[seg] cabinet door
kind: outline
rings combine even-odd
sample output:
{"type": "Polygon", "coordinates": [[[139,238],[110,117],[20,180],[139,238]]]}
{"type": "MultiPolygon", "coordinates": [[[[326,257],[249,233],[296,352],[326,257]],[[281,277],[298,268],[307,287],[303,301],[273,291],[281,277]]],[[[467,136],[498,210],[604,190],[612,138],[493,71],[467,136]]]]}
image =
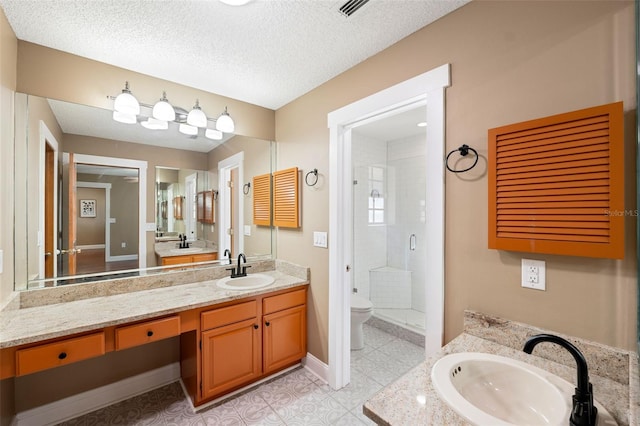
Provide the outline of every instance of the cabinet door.
{"type": "Polygon", "coordinates": [[[206,399],[217,395],[223,392],[246,384],[261,375],[261,351],[259,323],[256,317],[248,320],[210,330],[202,333],[202,398],[206,399]]]}
{"type": "Polygon", "coordinates": [[[211,224],[215,223],[214,204],[214,193],[211,189],[210,191],[204,191],[203,221],[206,223],[211,224]]]}
{"type": "Polygon", "coordinates": [[[204,204],[205,194],[204,192],[198,192],[197,197],[197,221],[203,221],[205,218],[204,210],[205,210],[204,204]]]}
{"type": "Polygon", "coordinates": [[[191,255],[178,255],[180,256],[176,256],[162,257],[161,260],[162,266],[169,265],[176,265],[192,263],[192,259],[193,259],[191,255]]]}
{"type": "Polygon", "coordinates": [[[304,304],[264,316],[263,321],[264,372],[268,373],[282,368],[295,363],[306,355],[306,308],[304,304]]]}

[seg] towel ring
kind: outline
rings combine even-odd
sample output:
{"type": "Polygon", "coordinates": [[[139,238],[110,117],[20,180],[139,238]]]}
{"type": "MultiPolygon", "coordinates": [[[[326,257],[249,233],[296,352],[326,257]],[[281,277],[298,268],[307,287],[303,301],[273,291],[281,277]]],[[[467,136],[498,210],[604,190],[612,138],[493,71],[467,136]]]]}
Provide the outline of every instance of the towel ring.
{"type": "Polygon", "coordinates": [[[308,186],[314,186],[317,184],[318,180],[318,172],[317,168],[315,168],[312,171],[308,172],[305,176],[305,182],[307,185],[308,186]],[[311,184],[309,181],[309,177],[312,173],[315,177],[315,178],[311,184]]]}
{"type": "Polygon", "coordinates": [[[243,193],[246,195],[248,195],[250,190],[251,185],[250,182],[243,185],[243,193]]]}
{"type": "Polygon", "coordinates": [[[462,173],[470,170],[475,167],[478,161],[478,154],[476,150],[472,148],[465,144],[457,149],[453,150],[447,154],[445,162],[446,168],[450,171],[454,173],[462,173]],[[475,155],[475,160],[473,164],[469,167],[465,169],[461,170],[455,170],[449,167],[448,162],[451,155],[455,152],[459,152],[461,156],[466,157],[469,153],[471,150],[475,155]]]}

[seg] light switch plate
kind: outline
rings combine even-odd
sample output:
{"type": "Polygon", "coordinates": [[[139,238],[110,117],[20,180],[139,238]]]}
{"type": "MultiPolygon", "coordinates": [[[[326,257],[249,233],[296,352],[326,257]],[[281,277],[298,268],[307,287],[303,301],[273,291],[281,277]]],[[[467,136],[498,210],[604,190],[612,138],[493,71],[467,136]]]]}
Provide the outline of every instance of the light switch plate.
{"type": "Polygon", "coordinates": [[[251,236],[251,226],[249,225],[244,225],[244,235],[247,236],[251,236]]]}
{"type": "Polygon", "coordinates": [[[527,259],[522,259],[521,282],[522,287],[534,289],[543,291],[546,290],[546,271],[545,262],[543,261],[527,259]]]}
{"type": "Polygon", "coordinates": [[[327,242],[327,232],[317,232],[317,231],[313,233],[313,245],[316,247],[326,248],[328,247],[327,242]]]}

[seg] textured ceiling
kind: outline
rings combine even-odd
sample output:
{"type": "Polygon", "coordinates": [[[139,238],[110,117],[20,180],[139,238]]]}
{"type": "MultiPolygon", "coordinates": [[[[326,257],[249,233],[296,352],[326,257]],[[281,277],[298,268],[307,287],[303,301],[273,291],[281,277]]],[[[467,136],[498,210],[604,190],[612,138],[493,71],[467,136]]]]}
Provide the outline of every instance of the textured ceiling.
{"type": "Polygon", "coordinates": [[[232,7],[213,0],[0,0],[1,5],[18,39],[27,41],[268,108],[277,109],[464,4],[469,0],[371,0],[348,19],[337,10],[346,0],[255,0],[244,7],[232,7]]]}

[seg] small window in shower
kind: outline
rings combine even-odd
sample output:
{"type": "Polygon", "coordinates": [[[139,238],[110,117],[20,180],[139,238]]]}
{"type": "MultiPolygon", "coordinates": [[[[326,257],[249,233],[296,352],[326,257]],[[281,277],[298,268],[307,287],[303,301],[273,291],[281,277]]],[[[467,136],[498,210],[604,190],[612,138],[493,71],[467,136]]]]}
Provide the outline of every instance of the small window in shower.
{"type": "Polygon", "coordinates": [[[375,166],[369,166],[368,171],[369,192],[368,205],[368,224],[385,224],[385,206],[383,192],[384,185],[385,171],[383,167],[375,166]]]}

